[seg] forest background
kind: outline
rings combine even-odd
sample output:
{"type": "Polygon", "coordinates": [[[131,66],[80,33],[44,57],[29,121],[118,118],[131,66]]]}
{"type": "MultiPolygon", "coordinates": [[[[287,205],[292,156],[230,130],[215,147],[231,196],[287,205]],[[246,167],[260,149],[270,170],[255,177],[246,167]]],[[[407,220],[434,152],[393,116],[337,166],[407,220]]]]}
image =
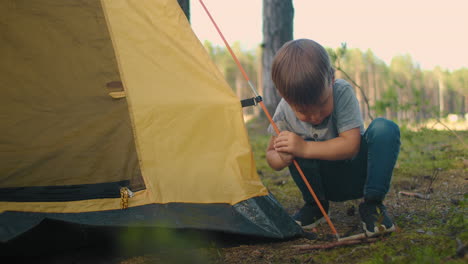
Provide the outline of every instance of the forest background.
{"type": "MultiPolygon", "coordinates": [[[[381,116],[395,120],[399,123],[405,124],[410,123],[424,123],[432,119],[445,118],[450,114],[450,122],[460,121],[465,119],[466,108],[468,104],[468,68],[462,68],[454,71],[444,70],[440,67],[430,70],[422,70],[409,54],[394,57],[389,66],[377,57],[371,50],[363,51],[356,49],[348,49],[344,43],[342,48],[335,49],[327,48],[337,71],[337,77],[346,79],[354,84],[356,94],[361,106],[361,112],[367,123],[372,117],[381,116]]],[[[212,59],[216,63],[230,85],[241,99],[245,99],[253,96],[251,91],[226,48],[214,45],[206,40],[204,44],[212,59]]],[[[262,87],[261,66],[261,48],[254,50],[243,50],[239,42],[234,42],[233,48],[245,70],[257,87],[262,87]]],[[[259,114],[257,108],[245,109],[246,119],[259,114]]]]}
{"type": "MultiPolygon", "coordinates": [[[[234,4],[227,1],[215,1],[205,0],[207,7],[213,11],[213,15],[226,35],[251,80],[263,96],[268,109],[273,112],[280,98],[271,82],[270,71],[272,58],[279,47],[292,38],[310,37],[324,45],[327,49],[337,70],[337,78],[343,78],[352,83],[361,106],[362,115],[367,123],[377,116],[382,116],[402,124],[425,124],[431,127],[440,127],[439,120],[449,117],[450,128],[462,130],[468,128],[465,124],[453,125],[465,121],[468,104],[468,67],[464,67],[463,60],[468,53],[461,45],[468,41],[463,35],[463,23],[468,23],[459,13],[465,4],[458,0],[450,0],[446,3],[426,2],[425,8],[421,9],[418,1],[408,3],[396,2],[382,6],[370,1],[362,0],[352,3],[341,1],[328,5],[318,1],[288,0],[238,1],[234,4]],[[373,47],[362,50],[355,46],[373,47]],[[414,59],[410,52],[416,54],[419,60],[414,59]],[[397,55],[392,56],[390,50],[394,52],[399,51],[397,55]],[[316,23],[319,19],[328,23],[316,23]],[[334,48],[326,46],[334,43],[334,48]],[[343,42],[337,47],[337,41],[343,42]],[[360,45],[355,42],[367,42],[360,45]],[[362,36],[357,41],[355,36],[362,36]]],[[[252,97],[253,95],[231,56],[225,48],[198,1],[178,0],[192,24],[193,29],[230,85],[241,99],[252,97]]],[[[247,109],[245,112],[247,121],[259,114],[258,109],[247,109]]]]}

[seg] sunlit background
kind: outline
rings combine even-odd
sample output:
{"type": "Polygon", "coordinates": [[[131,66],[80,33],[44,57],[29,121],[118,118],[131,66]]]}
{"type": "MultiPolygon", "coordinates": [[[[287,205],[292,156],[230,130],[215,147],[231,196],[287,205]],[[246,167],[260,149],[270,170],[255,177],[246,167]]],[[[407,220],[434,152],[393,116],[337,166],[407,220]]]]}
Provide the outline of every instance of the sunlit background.
{"type": "MultiPolygon", "coordinates": [[[[453,129],[468,129],[468,48],[468,0],[426,1],[419,0],[409,1],[400,0],[390,1],[363,0],[349,1],[340,0],[334,1],[293,0],[294,14],[293,39],[306,38],[315,40],[327,48],[337,73],[337,78],[344,78],[353,83],[363,117],[367,123],[375,116],[381,116],[400,122],[419,123],[444,118],[449,122],[463,121],[462,126],[453,129]],[[343,44],[346,44],[346,50],[342,50],[343,44]]],[[[270,81],[262,71],[263,13],[263,0],[203,0],[230,44],[246,69],[250,77],[262,93],[270,85],[265,83],[270,81]]],[[[199,0],[190,0],[190,17],[192,28],[239,98],[250,97],[250,92],[245,90],[242,78],[225,49],[221,39],[202,7],[199,0]]],[[[245,116],[255,116],[259,113],[251,113],[244,109],[245,116]]]]}
{"type": "MultiPolygon", "coordinates": [[[[348,1],[342,0],[332,1],[294,0],[294,38],[308,38],[313,39],[327,47],[336,48],[340,46],[342,42],[346,42],[349,48],[357,48],[364,51],[371,49],[377,57],[389,64],[392,58],[397,55],[410,54],[414,61],[420,65],[421,69],[432,69],[438,65],[444,69],[453,70],[468,66],[468,4],[467,0],[447,0],[443,1],[427,0],[396,0],[390,1],[362,0],[348,1]]],[[[244,49],[253,49],[262,42],[262,0],[203,0],[230,43],[239,41],[244,49]]],[[[202,42],[207,40],[214,44],[223,45],[221,40],[202,9],[198,0],[191,0],[191,21],[193,29],[202,42]]]]}

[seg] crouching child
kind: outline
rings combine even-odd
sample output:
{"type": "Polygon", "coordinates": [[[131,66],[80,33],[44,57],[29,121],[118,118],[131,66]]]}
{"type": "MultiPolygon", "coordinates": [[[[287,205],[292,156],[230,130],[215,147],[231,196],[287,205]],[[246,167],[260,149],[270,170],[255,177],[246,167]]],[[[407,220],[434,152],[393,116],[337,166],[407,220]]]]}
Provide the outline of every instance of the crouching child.
{"type": "Polygon", "coordinates": [[[277,53],[274,59],[272,69],[272,78],[277,90],[283,98],[278,105],[273,118],[282,132],[277,136],[271,125],[268,130],[272,135],[267,149],[266,158],[271,168],[278,170],[289,167],[291,175],[302,194],[305,204],[293,217],[303,228],[312,227],[323,220],[323,216],[312,196],[292,162],[296,159],[324,208],[328,213],[329,201],[344,201],[353,199],[364,198],[359,207],[360,216],[366,233],[370,236],[382,231],[391,232],[396,229],[383,203],[390,186],[393,171],[400,149],[400,129],[394,122],[381,118],[374,119],[365,131],[358,101],[350,84],[343,79],[335,79],[333,68],[326,50],[319,44],[309,39],[298,39],[286,43],[277,53]]]}

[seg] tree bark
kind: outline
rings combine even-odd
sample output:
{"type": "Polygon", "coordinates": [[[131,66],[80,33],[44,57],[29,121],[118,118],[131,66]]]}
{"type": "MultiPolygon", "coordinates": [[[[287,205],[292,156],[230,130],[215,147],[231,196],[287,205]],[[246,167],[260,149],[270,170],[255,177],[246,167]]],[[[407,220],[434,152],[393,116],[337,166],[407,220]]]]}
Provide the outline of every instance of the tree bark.
{"type": "Polygon", "coordinates": [[[186,16],[188,21],[190,22],[190,1],[188,0],[177,0],[184,13],[186,16]]]}
{"type": "MultiPolygon", "coordinates": [[[[376,98],[376,87],[375,68],[375,64],[374,66],[373,62],[369,62],[368,67],[367,65],[368,72],[367,70],[368,86],[368,97],[370,106],[373,107],[375,106],[376,98]]],[[[371,109],[371,113],[368,113],[373,116],[374,116],[375,112],[375,109],[373,112],[371,109]]]]}
{"type": "Polygon", "coordinates": [[[274,56],[277,50],[286,42],[293,39],[293,26],[294,10],[292,0],[263,0],[263,42],[262,63],[263,91],[264,103],[271,115],[273,114],[281,98],[275,88],[271,78],[271,69],[274,56]]]}
{"type": "Polygon", "coordinates": [[[438,83],[439,93],[439,118],[441,118],[445,115],[444,110],[445,112],[444,103],[444,94],[445,86],[443,80],[442,82],[442,77],[439,77],[438,83]]]}

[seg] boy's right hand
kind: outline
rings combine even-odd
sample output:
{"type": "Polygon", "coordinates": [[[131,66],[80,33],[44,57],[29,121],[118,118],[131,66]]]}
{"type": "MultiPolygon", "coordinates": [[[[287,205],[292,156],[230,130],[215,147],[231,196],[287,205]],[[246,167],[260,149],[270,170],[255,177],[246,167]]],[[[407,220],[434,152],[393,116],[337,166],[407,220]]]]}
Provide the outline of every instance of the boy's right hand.
{"type": "Polygon", "coordinates": [[[292,154],[284,152],[281,152],[277,151],[278,154],[283,161],[289,166],[292,162],[294,160],[294,156],[292,154]]]}
{"type": "Polygon", "coordinates": [[[293,162],[294,158],[293,154],[284,152],[276,151],[274,147],[274,142],[276,138],[275,136],[272,136],[268,145],[266,153],[266,157],[267,161],[271,168],[272,168],[278,171],[283,169],[288,166],[293,162]]]}

